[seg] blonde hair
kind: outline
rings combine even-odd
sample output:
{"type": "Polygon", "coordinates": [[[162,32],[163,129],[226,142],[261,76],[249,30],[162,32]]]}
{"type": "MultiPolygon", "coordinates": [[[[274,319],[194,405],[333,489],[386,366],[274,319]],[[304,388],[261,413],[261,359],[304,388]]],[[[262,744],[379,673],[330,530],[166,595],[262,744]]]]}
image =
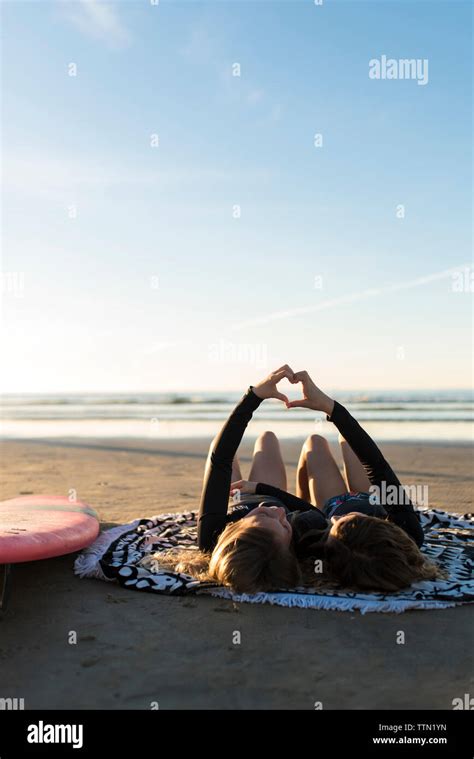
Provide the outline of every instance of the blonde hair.
{"type": "Polygon", "coordinates": [[[385,591],[396,591],[420,580],[431,580],[443,575],[437,567],[426,559],[406,532],[393,523],[376,517],[355,515],[351,519],[336,522],[326,542],[325,555],[328,565],[328,572],[332,579],[344,587],[362,590],[385,591]]]}
{"type": "Polygon", "coordinates": [[[429,580],[444,576],[437,566],[426,559],[411,538],[395,524],[381,518],[355,515],[350,520],[338,521],[331,531],[315,531],[309,537],[314,539],[313,556],[299,562],[291,546],[287,549],[280,546],[268,529],[248,523],[245,519],[229,524],[220,535],[212,554],[204,553],[196,549],[171,550],[154,556],[160,567],[187,574],[200,581],[224,585],[239,593],[253,593],[302,586],[316,588],[331,585],[355,590],[396,591],[420,580],[429,580]],[[318,556],[322,558],[325,569],[322,573],[315,575],[314,562],[318,556]]]}
{"type": "Polygon", "coordinates": [[[250,524],[243,518],[236,522],[228,524],[219,537],[212,554],[206,554],[199,551],[182,550],[177,552],[171,551],[165,555],[156,557],[160,565],[171,567],[176,571],[189,574],[202,582],[216,582],[229,588],[238,593],[253,593],[294,587],[299,584],[301,577],[298,561],[291,548],[286,548],[280,545],[268,528],[250,524]]]}

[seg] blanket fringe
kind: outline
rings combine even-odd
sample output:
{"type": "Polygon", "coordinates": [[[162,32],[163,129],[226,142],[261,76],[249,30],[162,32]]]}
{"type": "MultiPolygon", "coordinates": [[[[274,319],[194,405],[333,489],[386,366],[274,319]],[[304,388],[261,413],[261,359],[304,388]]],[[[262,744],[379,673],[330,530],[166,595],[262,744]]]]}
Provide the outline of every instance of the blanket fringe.
{"type": "Polygon", "coordinates": [[[101,533],[91,546],[84,550],[76,559],[74,563],[74,573],[81,578],[85,577],[109,581],[113,581],[105,576],[100,566],[99,562],[108,549],[112,542],[128,532],[136,528],[141,520],[137,519],[129,523],[119,525],[101,533]]]}
{"type": "Polygon", "coordinates": [[[236,602],[257,603],[268,603],[279,606],[346,611],[358,611],[362,614],[373,612],[384,612],[401,613],[410,609],[444,609],[459,605],[454,602],[450,602],[406,600],[367,601],[360,599],[297,594],[285,593],[272,594],[268,593],[260,593],[252,595],[246,594],[235,594],[226,589],[215,589],[206,591],[198,591],[198,594],[207,594],[236,602]]]}

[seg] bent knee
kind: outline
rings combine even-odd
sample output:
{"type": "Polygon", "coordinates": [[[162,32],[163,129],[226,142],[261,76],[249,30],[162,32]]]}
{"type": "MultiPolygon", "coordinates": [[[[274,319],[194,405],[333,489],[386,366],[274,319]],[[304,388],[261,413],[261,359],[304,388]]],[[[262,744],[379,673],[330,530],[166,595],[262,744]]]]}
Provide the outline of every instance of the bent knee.
{"type": "Polygon", "coordinates": [[[304,446],[306,451],[315,451],[323,449],[326,450],[330,447],[325,437],[318,434],[311,434],[306,440],[304,446]]]}
{"type": "Polygon", "coordinates": [[[275,433],[271,430],[267,430],[260,434],[256,440],[256,444],[265,445],[269,445],[273,444],[278,443],[278,439],[275,433]]]}

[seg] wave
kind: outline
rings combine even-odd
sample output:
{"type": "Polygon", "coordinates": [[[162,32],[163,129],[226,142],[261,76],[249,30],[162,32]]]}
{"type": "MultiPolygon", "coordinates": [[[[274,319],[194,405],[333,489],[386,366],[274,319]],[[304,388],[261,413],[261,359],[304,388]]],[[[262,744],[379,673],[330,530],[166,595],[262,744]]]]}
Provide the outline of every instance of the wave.
{"type": "MultiPolygon", "coordinates": [[[[224,422],[242,393],[169,393],[140,393],[32,394],[26,395],[6,394],[1,397],[1,416],[4,421],[35,422],[66,421],[116,421],[157,419],[168,422],[190,422],[207,421],[224,422]]],[[[334,394],[361,422],[382,422],[389,423],[472,422],[474,411],[474,393],[469,390],[441,390],[437,391],[391,391],[364,393],[357,391],[338,392],[334,394]]],[[[300,408],[290,415],[284,406],[276,401],[260,406],[257,415],[261,421],[296,422],[314,420],[318,413],[300,408]]]]}
{"type": "MultiPolygon", "coordinates": [[[[78,405],[85,406],[148,405],[152,404],[177,405],[211,405],[235,403],[241,396],[242,392],[224,393],[185,393],[161,392],[159,393],[103,393],[37,394],[4,394],[0,396],[0,404],[4,406],[63,406],[78,405]]],[[[441,390],[439,391],[391,391],[364,393],[356,391],[338,391],[332,394],[342,403],[369,406],[375,410],[387,407],[394,410],[429,404],[463,404],[467,407],[474,402],[474,392],[470,390],[441,390]]]]}

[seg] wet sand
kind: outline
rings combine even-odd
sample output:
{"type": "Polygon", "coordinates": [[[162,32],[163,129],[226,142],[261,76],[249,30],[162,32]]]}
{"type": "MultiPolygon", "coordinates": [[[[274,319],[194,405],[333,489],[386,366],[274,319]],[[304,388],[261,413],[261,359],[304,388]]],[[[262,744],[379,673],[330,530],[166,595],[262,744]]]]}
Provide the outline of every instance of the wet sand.
{"type": "MultiPolygon", "coordinates": [[[[413,611],[402,614],[369,614],[281,608],[264,605],[238,604],[213,598],[166,598],[137,593],[95,580],[79,580],[72,572],[73,556],[14,567],[11,604],[0,620],[0,697],[25,698],[25,708],[88,708],[147,709],[156,701],[161,709],[177,708],[190,709],[313,709],[316,701],[326,709],[450,709],[454,699],[472,691],[474,611],[472,606],[436,611],[413,611]],[[397,645],[396,638],[399,630],[405,631],[405,645],[397,645]],[[68,641],[71,632],[77,632],[78,643],[72,646],[68,641]],[[233,644],[234,631],[240,632],[241,645],[233,644]]],[[[99,512],[103,527],[166,511],[197,508],[207,445],[205,440],[70,440],[64,441],[10,441],[2,443],[1,499],[28,493],[68,494],[72,489],[99,512]]],[[[405,485],[428,485],[431,506],[461,513],[473,510],[472,449],[461,445],[385,444],[383,450],[405,485]]],[[[282,441],[290,491],[294,486],[295,467],[301,443],[282,441]]],[[[248,471],[251,447],[243,444],[241,459],[244,478],[248,471]]]]}

